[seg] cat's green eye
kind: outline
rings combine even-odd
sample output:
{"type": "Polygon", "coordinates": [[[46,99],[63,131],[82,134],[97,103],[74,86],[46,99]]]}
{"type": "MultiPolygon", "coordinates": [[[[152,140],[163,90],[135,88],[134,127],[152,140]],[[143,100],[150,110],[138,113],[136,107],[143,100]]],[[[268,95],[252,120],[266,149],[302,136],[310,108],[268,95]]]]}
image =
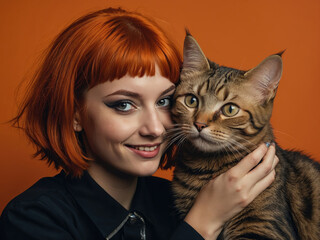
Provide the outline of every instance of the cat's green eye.
{"type": "Polygon", "coordinates": [[[196,108],[198,105],[198,100],[194,95],[190,94],[189,96],[188,94],[185,98],[185,103],[188,107],[192,108],[196,108]]]}
{"type": "Polygon", "coordinates": [[[225,116],[230,117],[232,117],[236,115],[239,111],[240,110],[239,107],[233,104],[227,104],[222,107],[222,112],[225,116]]]}

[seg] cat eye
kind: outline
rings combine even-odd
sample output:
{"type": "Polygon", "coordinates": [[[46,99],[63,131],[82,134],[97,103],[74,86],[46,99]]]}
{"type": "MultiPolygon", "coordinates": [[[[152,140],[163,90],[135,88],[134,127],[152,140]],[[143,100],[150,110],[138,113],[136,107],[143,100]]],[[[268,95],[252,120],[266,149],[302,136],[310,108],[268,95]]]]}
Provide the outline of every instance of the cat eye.
{"type": "Polygon", "coordinates": [[[196,108],[198,105],[198,100],[194,95],[190,94],[189,96],[188,94],[185,98],[185,103],[188,107],[192,108],[196,108]]]}
{"type": "Polygon", "coordinates": [[[237,106],[233,104],[227,104],[223,106],[222,109],[221,108],[223,114],[228,117],[232,117],[236,115],[239,111],[241,109],[237,106]]]}

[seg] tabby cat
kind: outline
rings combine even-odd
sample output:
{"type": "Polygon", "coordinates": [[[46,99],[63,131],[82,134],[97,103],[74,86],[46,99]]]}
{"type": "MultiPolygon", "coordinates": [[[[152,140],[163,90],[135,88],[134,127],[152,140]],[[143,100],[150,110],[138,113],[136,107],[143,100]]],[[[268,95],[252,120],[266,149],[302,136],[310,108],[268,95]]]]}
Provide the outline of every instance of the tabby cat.
{"type": "MultiPolygon", "coordinates": [[[[274,136],[269,122],[273,106],[273,102],[282,72],[282,53],[269,56],[256,67],[248,71],[237,70],[219,65],[207,59],[195,39],[187,32],[184,44],[184,59],[180,81],[176,89],[172,111],[175,126],[168,134],[171,142],[175,142],[177,146],[175,169],[172,183],[176,207],[183,218],[191,207],[196,196],[202,187],[213,177],[222,173],[233,166],[241,159],[263,142],[274,142],[274,136]]],[[[276,144],[276,153],[280,161],[276,168],[276,178],[272,185],[255,199],[252,203],[236,216],[226,223],[218,239],[297,239],[320,240],[320,164],[298,152],[283,150],[276,144]]]]}

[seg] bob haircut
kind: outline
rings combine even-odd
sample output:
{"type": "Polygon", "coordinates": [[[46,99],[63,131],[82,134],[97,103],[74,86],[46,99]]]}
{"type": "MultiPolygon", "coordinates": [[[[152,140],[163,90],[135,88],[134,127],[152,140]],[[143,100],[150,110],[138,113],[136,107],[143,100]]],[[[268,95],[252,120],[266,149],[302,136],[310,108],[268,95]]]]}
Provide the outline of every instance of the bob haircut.
{"type": "MultiPolygon", "coordinates": [[[[82,143],[81,134],[75,132],[73,126],[74,113],[83,107],[82,101],[85,91],[103,82],[119,79],[127,74],[133,77],[137,76],[141,77],[145,75],[151,76],[155,75],[155,63],[159,68],[161,75],[169,79],[174,83],[178,81],[181,63],[181,55],[174,45],[167,37],[161,28],[152,20],[138,13],[130,12],[120,9],[108,8],[91,13],[80,18],[59,34],[48,49],[38,70],[33,77],[17,115],[13,120],[13,125],[23,129],[36,148],[34,156],[38,156],[57,169],[62,168],[68,174],[79,177],[88,166],[86,153],[82,143]]],[[[168,156],[162,156],[161,165],[168,160],[168,156]]]]}

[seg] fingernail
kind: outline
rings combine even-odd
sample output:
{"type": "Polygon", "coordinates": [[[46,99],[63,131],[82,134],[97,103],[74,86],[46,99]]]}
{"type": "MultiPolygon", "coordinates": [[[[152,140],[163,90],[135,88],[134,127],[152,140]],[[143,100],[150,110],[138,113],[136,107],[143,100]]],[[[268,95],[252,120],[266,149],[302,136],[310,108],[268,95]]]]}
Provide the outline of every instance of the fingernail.
{"type": "Polygon", "coordinates": [[[267,142],[265,143],[267,147],[269,147],[271,143],[269,142],[267,142]]]}

